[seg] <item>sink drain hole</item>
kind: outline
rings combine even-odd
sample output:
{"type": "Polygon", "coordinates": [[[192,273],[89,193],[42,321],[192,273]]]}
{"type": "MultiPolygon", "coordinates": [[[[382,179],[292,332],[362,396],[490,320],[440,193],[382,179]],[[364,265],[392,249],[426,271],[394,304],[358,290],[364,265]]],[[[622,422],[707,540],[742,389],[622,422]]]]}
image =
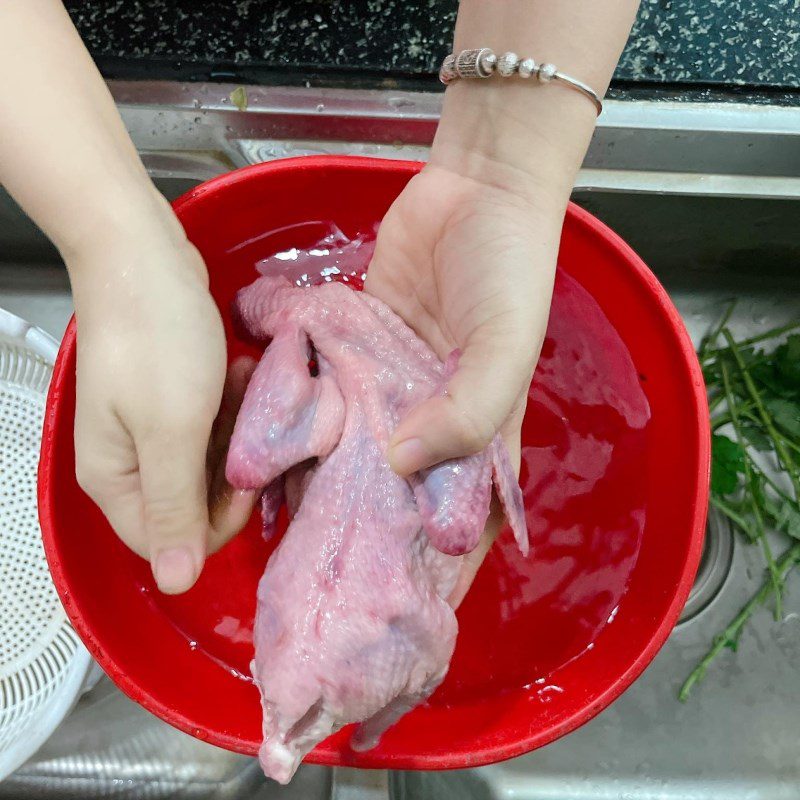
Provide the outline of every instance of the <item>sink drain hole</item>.
{"type": "Polygon", "coordinates": [[[730,571],[733,556],[734,538],[729,522],[715,509],[710,507],[709,512],[703,551],[694,584],[679,620],[679,624],[689,621],[706,609],[720,592],[730,571]]]}

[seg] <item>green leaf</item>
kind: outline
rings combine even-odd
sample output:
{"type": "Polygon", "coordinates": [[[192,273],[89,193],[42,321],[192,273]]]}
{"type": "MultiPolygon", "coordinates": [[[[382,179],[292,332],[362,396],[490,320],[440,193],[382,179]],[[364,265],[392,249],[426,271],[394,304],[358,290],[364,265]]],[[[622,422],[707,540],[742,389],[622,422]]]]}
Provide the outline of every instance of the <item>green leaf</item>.
{"type": "Polygon", "coordinates": [[[764,431],[762,426],[754,423],[742,423],[742,435],[750,446],[761,452],[770,452],[773,448],[773,444],[770,438],[764,431]]]}
{"type": "Polygon", "coordinates": [[[772,526],[777,529],[779,529],[778,520],[782,513],[782,502],[771,496],[766,496],[763,508],[764,515],[772,526]]]}
{"type": "Polygon", "coordinates": [[[787,392],[787,387],[783,377],[777,370],[774,363],[768,360],[752,365],[750,369],[751,375],[759,386],[761,393],[768,396],[773,395],[777,397],[791,396],[791,392],[787,392]]]}
{"type": "Polygon", "coordinates": [[[739,484],[738,475],[744,471],[744,452],[738,443],[723,435],[713,435],[712,440],[712,463],[711,486],[713,492],[717,494],[729,494],[737,490],[739,484]]]}
{"type": "Polygon", "coordinates": [[[738,651],[742,633],[744,626],[740,626],[731,634],[724,637],[724,646],[735,653],[738,651]]]}
{"type": "MultiPolygon", "coordinates": [[[[753,345],[745,346],[739,345],[737,348],[739,356],[744,364],[749,367],[763,361],[765,355],[763,351],[756,349],[753,345]]],[[[725,361],[728,366],[734,371],[738,362],[730,346],[719,350],[718,361],[725,361]]]]}
{"type": "Polygon", "coordinates": [[[765,401],[765,405],[777,426],[790,436],[800,440],[800,405],[784,398],[770,398],[765,401]]]}
{"type": "Polygon", "coordinates": [[[709,388],[718,384],[720,379],[719,369],[715,361],[710,363],[702,367],[703,376],[705,384],[709,388]]]}
{"type": "Polygon", "coordinates": [[[786,342],[777,348],[774,353],[776,371],[783,380],[787,389],[793,393],[800,391],[800,334],[793,334],[787,338],[786,342]]]}
{"type": "Polygon", "coordinates": [[[790,536],[795,539],[800,540],[800,509],[787,502],[784,506],[782,516],[779,518],[780,528],[790,536]]]}
{"type": "Polygon", "coordinates": [[[793,538],[800,540],[800,510],[789,502],[785,502],[782,506],[781,510],[776,519],[776,526],[793,538]]]}
{"type": "Polygon", "coordinates": [[[245,111],[248,106],[248,99],[246,90],[243,86],[239,86],[230,93],[230,99],[239,111],[245,111]]]}
{"type": "Polygon", "coordinates": [[[793,538],[800,540],[800,507],[795,503],[782,499],[777,499],[770,496],[765,496],[763,504],[763,509],[770,522],[775,529],[783,532],[793,538]]]}
{"type": "Polygon", "coordinates": [[[761,473],[751,469],[750,476],[750,482],[748,487],[754,503],[758,508],[763,508],[767,499],[766,488],[766,480],[761,473]]]}

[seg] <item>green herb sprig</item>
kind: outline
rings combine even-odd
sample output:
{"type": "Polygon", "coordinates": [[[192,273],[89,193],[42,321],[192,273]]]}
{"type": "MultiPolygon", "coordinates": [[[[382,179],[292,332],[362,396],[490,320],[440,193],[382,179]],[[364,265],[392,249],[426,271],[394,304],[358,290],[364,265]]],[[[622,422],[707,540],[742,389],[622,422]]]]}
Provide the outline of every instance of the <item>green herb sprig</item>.
{"type": "Polygon", "coordinates": [[[764,584],[714,640],[712,646],[684,682],[679,692],[680,700],[685,701],[695,686],[704,678],[711,663],[725,648],[736,650],[742,631],[757,609],[772,600],[776,621],[782,618],[783,590],[787,577],[800,562],[800,332],[800,321],[769,330],[755,336],[737,341],[727,326],[734,308],[731,304],[717,324],[702,341],[698,352],[708,390],[712,430],[711,504],[727,517],[748,543],[760,546],[764,557],[766,578],[764,584]],[[785,538],[785,547],[778,557],[774,556],[767,537],[767,530],[779,531],[785,538]],[[775,479],[761,467],[765,463],[774,467],[775,479]]]}

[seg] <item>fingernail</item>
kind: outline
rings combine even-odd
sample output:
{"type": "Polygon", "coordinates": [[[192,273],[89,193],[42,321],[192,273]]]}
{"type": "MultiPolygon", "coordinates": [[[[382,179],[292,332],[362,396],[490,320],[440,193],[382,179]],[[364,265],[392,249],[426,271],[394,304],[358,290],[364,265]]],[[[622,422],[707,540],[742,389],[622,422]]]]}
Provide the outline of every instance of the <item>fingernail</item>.
{"type": "Polygon", "coordinates": [[[165,549],[157,552],[152,562],[153,574],[160,591],[167,594],[176,594],[188,590],[195,582],[198,572],[197,562],[190,547],[180,546],[165,549]]]}
{"type": "Polygon", "coordinates": [[[417,471],[428,464],[430,456],[421,439],[417,438],[410,438],[399,443],[390,448],[387,458],[391,467],[398,475],[407,476],[417,471]]]}

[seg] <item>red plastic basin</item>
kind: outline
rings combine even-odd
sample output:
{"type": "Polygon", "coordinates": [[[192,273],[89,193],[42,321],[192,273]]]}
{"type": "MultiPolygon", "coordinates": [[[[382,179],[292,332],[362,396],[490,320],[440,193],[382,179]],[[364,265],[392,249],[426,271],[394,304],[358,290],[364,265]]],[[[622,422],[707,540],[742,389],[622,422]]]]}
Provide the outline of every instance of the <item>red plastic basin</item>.
{"type": "MultiPolygon", "coordinates": [[[[559,256],[560,270],[549,331],[525,420],[522,481],[534,553],[525,561],[502,534],[459,612],[460,635],[450,674],[431,700],[402,719],[372,752],[352,753],[346,729],[317,746],[308,762],[369,767],[439,769],[480,765],[525,753],[576,729],[608,705],[635,680],[666,640],[688,595],[701,552],[708,496],[709,428],[704,386],[691,342],[666,292],[636,254],[616,235],[586,211],[569,206],[559,256]]],[[[40,518],[51,571],[70,618],[93,655],[126,694],[174,726],[222,747],[255,755],[262,735],[258,691],[247,681],[256,585],[269,553],[255,517],[244,532],[209,561],[197,586],[183,597],[164,597],[155,589],[147,564],[121,545],[103,516],[78,486],[74,476],[75,326],[71,322],[61,346],[48,399],[39,476],[40,518]]],[[[212,293],[225,319],[231,359],[249,348],[234,338],[229,311],[235,291],[255,278],[254,262],[296,242],[262,234],[311,220],[332,220],[348,234],[377,222],[420,164],[342,157],[313,157],[268,163],[242,169],[200,185],[175,203],[176,212],[208,263],[212,293]]]]}

